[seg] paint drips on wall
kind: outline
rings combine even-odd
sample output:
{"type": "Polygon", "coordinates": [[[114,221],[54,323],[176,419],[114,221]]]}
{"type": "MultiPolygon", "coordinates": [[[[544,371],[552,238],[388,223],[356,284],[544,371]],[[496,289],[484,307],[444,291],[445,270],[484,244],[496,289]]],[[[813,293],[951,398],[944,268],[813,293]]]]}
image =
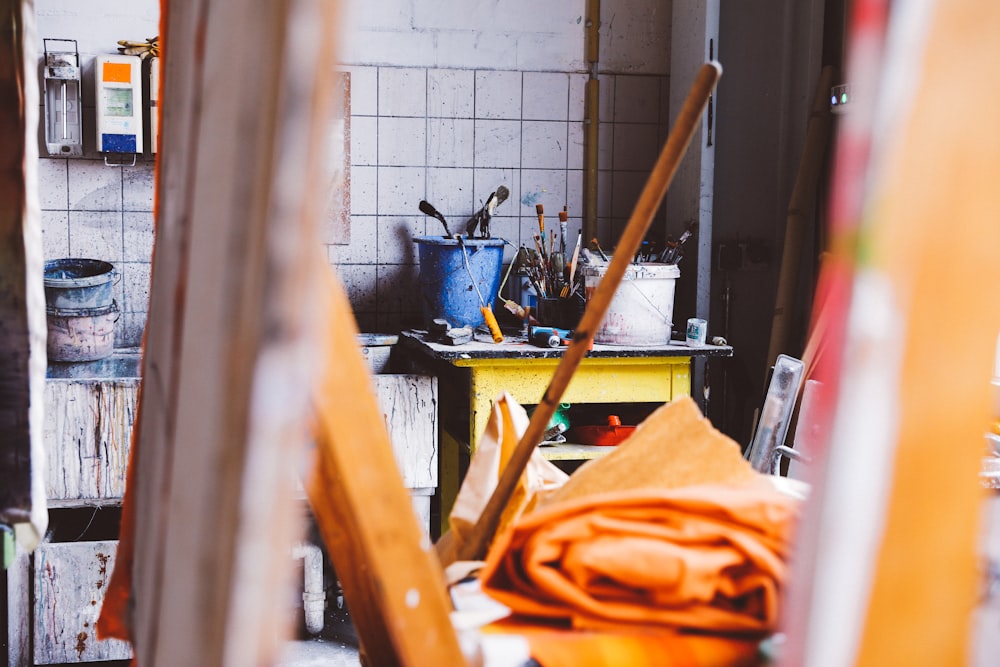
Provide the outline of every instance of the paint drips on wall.
{"type": "Polygon", "coordinates": [[[532,207],[536,205],[540,200],[545,191],[544,189],[540,191],[526,193],[522,196],[521,201],[522,205],[532,207]]]}

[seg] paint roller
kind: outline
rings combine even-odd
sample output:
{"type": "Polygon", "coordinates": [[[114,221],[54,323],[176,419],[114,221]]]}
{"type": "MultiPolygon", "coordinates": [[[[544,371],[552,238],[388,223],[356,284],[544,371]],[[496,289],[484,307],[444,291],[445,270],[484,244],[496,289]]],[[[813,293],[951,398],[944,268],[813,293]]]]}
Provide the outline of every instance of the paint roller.
{"type": "Polygon", "coordinates": [[[480,302],[480,309],[495,344],[503,342],[504,338],[498,323],[490,305],[485,302],[480,290],[475,276],[472,271],[468,256],[467,250],[463,239],[460,234],[457,239],[462,252],[464,263],[480,302]]]}

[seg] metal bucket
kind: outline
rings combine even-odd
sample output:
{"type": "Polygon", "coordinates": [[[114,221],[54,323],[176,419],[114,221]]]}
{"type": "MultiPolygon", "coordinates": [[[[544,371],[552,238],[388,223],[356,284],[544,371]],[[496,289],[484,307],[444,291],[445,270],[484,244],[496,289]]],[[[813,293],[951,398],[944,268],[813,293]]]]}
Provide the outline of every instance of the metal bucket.
{"type": "Polygon", "coordinates": [[[384,373],[387,369],[391,354],[392,348],[398,341],[398,336],[393,334],[361,333],[357,336],[363,354],[373,373],[377,374],[384,373]]]}
{"type": "Polygon", "coordinates": [[[101,308],[79,309],[47,309],[48,338],[47,343],[47,353],[50,361],[72,362],[91,361],[106,358],[114,352],[114,326],[119,316],[118,305],[113,300],[110,305],[101,308]]]}
{"type": "MultiPolygon", "coordinates": [[[[629,265],[622,281],[618,286],[603,322],[593,338],[596,343],[614,345],[647,346],[660,346],[669,344],[671,338],[675,282],[680,273],[676,264],[643,263],[629,265]]],[[[607,269],[607,265],[583,266],[586,293],[589,300],[607,269]]]]}
{"type": "Polygon", "coordinates": [[[44,272],[44,285],[47,308],[52,309],[86,309],[105,308],[113,304],[112,285],[117,282],[118,274],[111,263],[100,260],[80,258],[63,258],[46,262],[44,272]]]}
{"type": "Polygon", "coordinates": [[[425,325],[429,326],[434,319],[442,318],[455,327],[469,326],[476,327],[485,323],[480,307],[479,293],[488,305],[492,305],[500,284],[504,246],[504,239],[463,239],[464,249],[455,239],[442,237],[425,236],[413,239],[418,245],[420,291],[425,325]]]}

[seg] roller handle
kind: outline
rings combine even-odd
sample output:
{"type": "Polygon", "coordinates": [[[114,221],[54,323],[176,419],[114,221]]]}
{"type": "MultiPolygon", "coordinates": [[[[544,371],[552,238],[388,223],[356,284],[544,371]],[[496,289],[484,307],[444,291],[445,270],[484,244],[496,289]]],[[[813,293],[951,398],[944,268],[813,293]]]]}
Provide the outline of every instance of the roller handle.
{"type": "Polygon", "coordinates": [[[482,306],[480,308],[493,339],[494,343],[503,343],[504,338],[496,318],[490,306],[482,306]]]}

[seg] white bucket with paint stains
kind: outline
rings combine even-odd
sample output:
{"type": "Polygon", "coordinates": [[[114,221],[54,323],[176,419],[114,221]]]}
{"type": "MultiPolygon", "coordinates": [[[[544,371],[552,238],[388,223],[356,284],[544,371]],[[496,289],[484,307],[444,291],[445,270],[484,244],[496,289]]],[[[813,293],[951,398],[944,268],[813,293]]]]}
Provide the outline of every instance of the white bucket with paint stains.
{"type": "MultiPolygon", "coordinates": [[[[674,264],[643,263],[630,265],[616,291],[603,322],[595,334],[595,342],[600,344],[642,346],[656,346],[669,344],[671,336],[675,283],[680,274],[678,265],[674,264]]],[[[583,266],[586,294],[588,301],[607,270],[607,264],[583,266]]]]}

